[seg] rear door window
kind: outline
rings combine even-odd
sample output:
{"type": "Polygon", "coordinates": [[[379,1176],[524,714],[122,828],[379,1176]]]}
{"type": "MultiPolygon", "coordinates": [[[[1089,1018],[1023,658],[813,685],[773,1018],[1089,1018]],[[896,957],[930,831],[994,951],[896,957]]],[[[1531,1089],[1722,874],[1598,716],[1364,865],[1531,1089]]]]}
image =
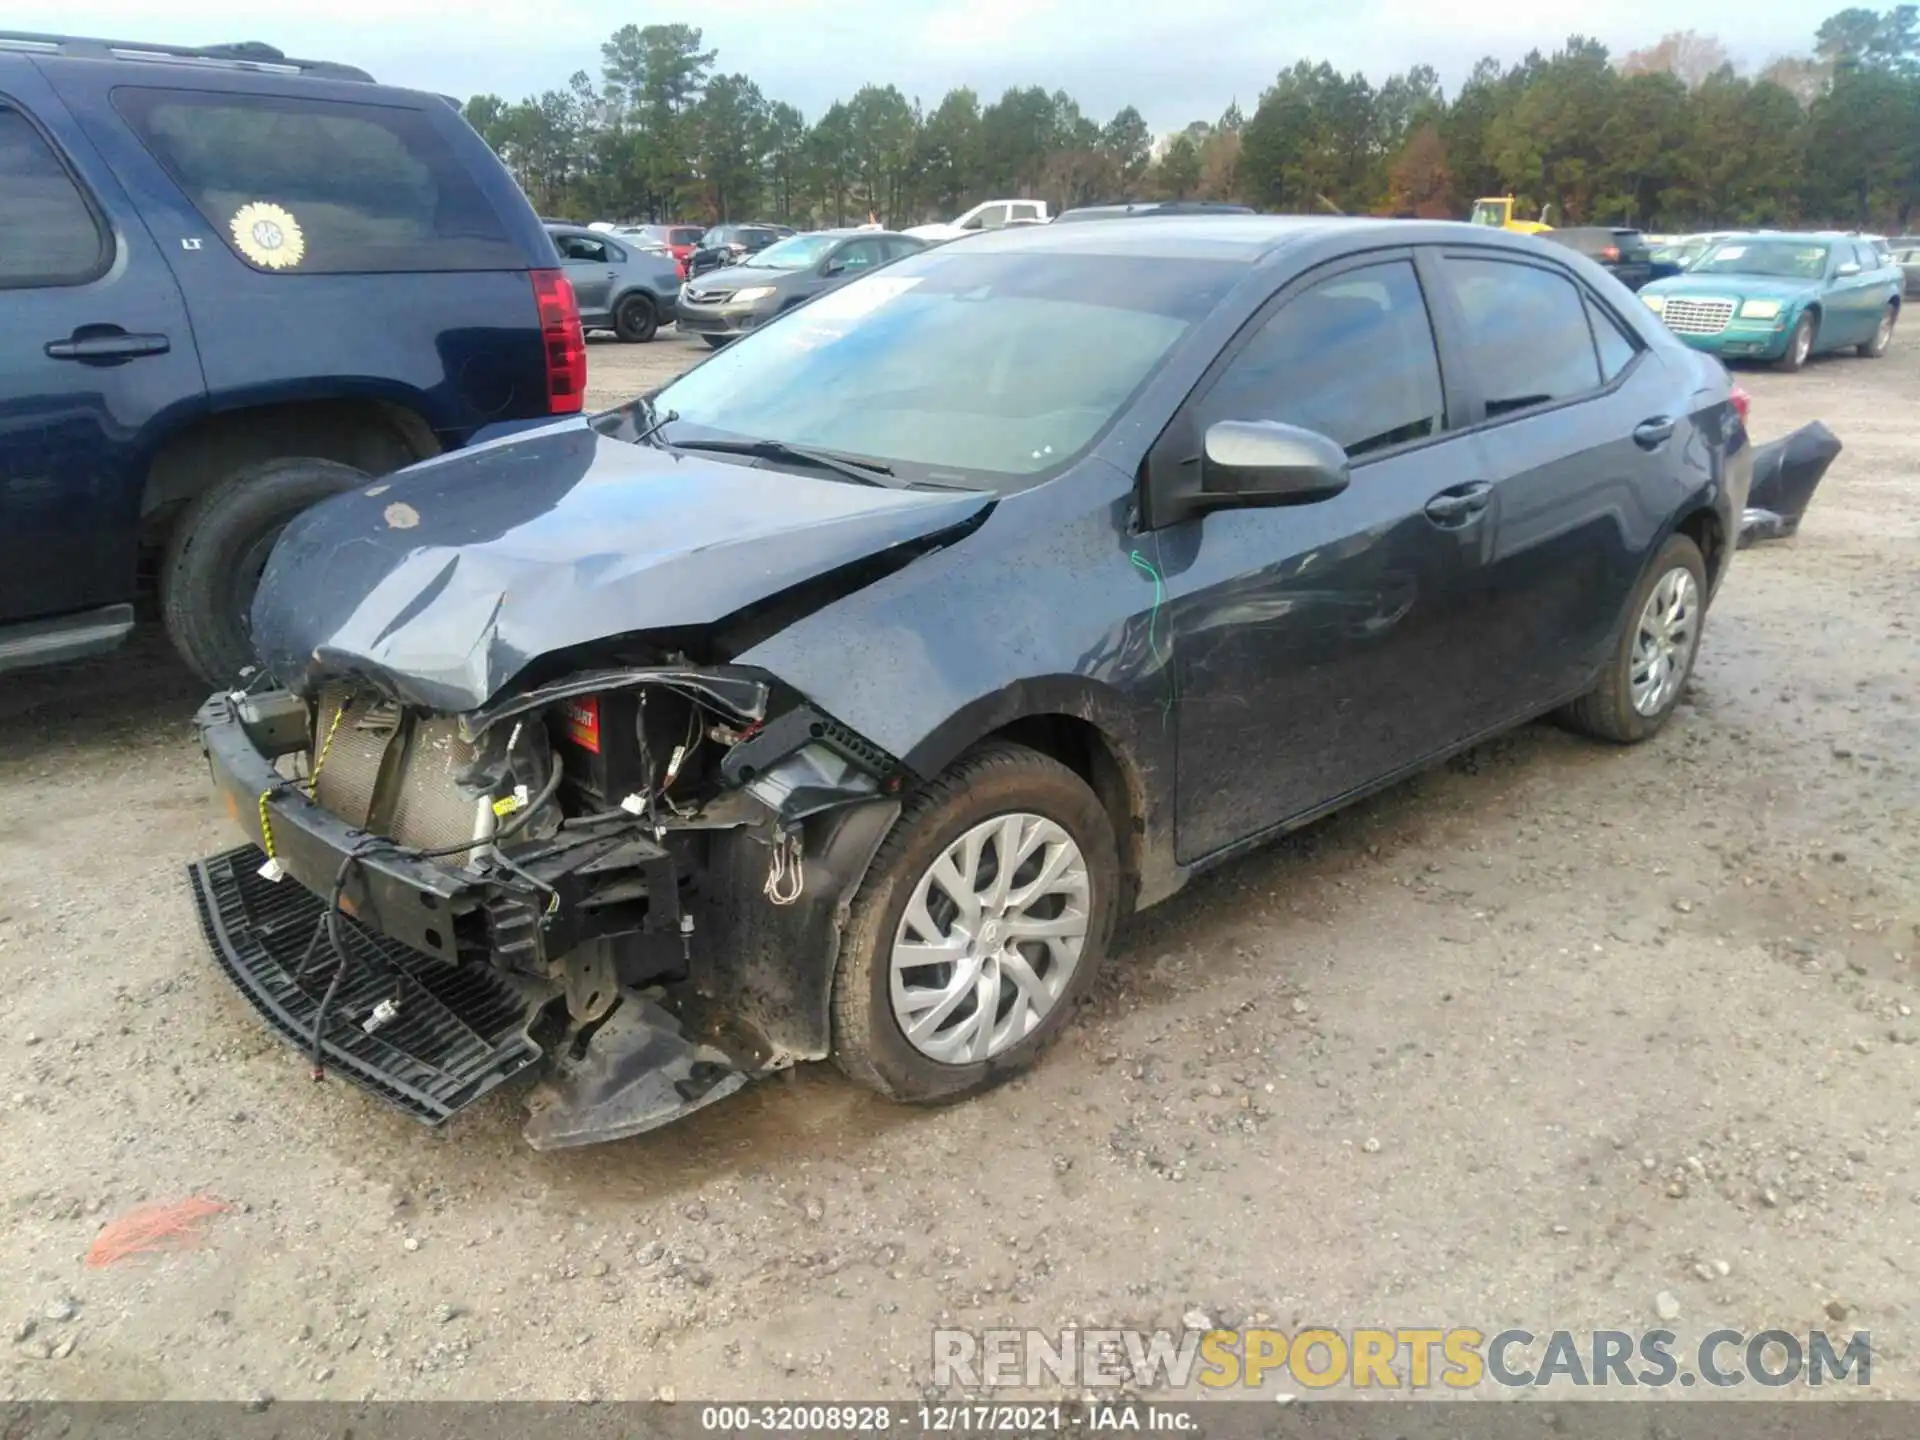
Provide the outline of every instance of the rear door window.
{"type": "Polygon", "coordinates": [[[84,196],[54,151],[22,112],[0,105],[0,288],[54,287],[81,284],[98,277],[107,267],[111,249],[84,196]]]}
{"type": "Polygon", "coordinates": [[[525,268],[527,263],[474,178],[425,111],[396,106],[360,104],[273,95],[120,87],[113,101],[133,130],[236,255],[259,271],[293,274],[525,268]]]}
{"type": "Polygon", "coordinates": [[[1464,320],[1463,356],[1477,379],[1489,419],[1588,393],[1601,387],[1601,371],[1583,295],[1570,280],[1545,268],[1513,260],[1447,256],[1442,263],[1464,320]]]}
{"type": "Polygon", "coordinates": [[[1342,272],[1294,296],[1278,309],[1227,365],[1200,403],[1197,419],[1199,432],[1222,420],[1271,420],[1304,427],[1332,438],[1356,458],[1435,435],[1442,429],[1444,408],[1441,374],[1423,293],[1411,262],[1401,260],[1342,272]]]}

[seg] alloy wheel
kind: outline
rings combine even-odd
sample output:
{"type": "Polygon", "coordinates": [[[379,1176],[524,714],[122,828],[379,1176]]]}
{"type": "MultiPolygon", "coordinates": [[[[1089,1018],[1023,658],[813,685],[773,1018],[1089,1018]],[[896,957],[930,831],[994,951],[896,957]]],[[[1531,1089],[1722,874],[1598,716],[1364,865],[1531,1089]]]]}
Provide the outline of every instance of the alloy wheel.
{"type": "Polygon", "coordinates": [[[992,1058],[1021,1043],[1053,1013],[1067,989],[1089,932],[1091,911],[1088,866],[1078,844],[1062,826],[1038,814],[1014,813],[993,817],[970,828],[943,851],[916,883],[895,937],[890,960],[889,989],[894,1019],[909,1044],[934,1061],[961,1066],[992,1058]]]}
{"type": "Polygon", "coordinates": [[[1658,715],[1673,701],[1688,672],[1699,633],[1699,588],[1690,570],[1677,565],[1666,572],[1654,586],[1639,617],[1630,663],[1630,694],[1635,711],[1646,718],[1658,715]]]}

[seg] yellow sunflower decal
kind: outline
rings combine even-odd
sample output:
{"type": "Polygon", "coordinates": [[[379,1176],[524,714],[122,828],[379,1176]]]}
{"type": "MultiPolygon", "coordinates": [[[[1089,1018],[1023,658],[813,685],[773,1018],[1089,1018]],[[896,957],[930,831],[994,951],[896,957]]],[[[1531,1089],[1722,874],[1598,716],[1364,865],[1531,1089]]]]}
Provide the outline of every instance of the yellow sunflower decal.
{"type": "Polygon", "coordinates": [[[283,207],[255,201],[244,206],[233,217],[230,226],[235,245],[246,258],[260,267],[275,270],[297,266],[305,254],[304,234],[294,216],[283,207]]]}

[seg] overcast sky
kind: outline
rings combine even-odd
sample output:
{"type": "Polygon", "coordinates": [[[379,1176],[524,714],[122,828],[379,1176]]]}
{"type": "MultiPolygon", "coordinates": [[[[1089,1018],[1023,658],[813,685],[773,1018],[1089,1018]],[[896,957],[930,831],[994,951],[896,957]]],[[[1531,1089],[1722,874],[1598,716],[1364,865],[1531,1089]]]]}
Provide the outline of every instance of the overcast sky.
{"type": "Polygon", "coordinates": [[[1098,119],[1134,103],[1157,133],[1218,115],[1234,98],[1249,112],[1278,71],[1304,56],[1376,78],[1423,61],[1437,68],[1451,93],[1483,53],[1514,61],[1534,46],[1548,52],[1575,31],[1595,35],[1620,55],[1676,28],[1717,34],[1741,63],[1756,68],[1780,54],[1807,50],[1820,20],[1843,0],[1688,0],[1596,6],[1582,0],[1143,0],[722,0],[722,5],[648,6],[631,0],[311,0],[282,7],[220,0],[3,0],[5,26],[182,43],[258,39],[297,55],[355,63],[384,80],[458,96],[490,91],[515,99],[560,85],[578,68],[598,76],[599,43],[621,24],[703,19],[705,44],[719,50],[718,68],[748,73],[769,97],[797,104],[810,119],[866,82],[893,83],[931,108],[948,88],[969,84],[989,100],[1015,84],[1064,88],[1098,119]]]}

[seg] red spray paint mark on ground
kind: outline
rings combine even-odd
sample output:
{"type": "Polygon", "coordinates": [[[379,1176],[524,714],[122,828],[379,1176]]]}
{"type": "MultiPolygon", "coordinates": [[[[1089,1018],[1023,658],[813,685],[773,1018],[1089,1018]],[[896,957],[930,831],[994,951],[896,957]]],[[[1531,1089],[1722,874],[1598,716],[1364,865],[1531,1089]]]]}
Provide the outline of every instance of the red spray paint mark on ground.
{"type": "Polygon", "coordinates": [[[205,1196],[192,1196],[180,1201],[139,1206],[107,1224],[97,1235],[84,1260],[88,1268],[103,1268],[135,1255],[194,1247],[204,1238],[201,1227],[205,1221],[229,1208],[225,1202],[205,1196]]]}

